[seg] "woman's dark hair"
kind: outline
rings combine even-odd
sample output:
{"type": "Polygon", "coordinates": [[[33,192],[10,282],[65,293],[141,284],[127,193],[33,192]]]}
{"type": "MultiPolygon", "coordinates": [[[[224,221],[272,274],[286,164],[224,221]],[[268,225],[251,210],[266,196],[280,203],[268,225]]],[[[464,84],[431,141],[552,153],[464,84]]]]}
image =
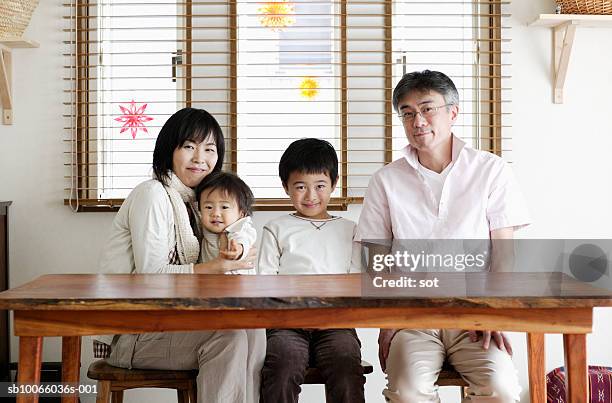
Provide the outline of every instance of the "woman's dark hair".
{"type": "Polygon", "coordinates": [[[251,190],[247,184],[235,174],[226,172],[219,171],[210,174],[204,178],[196,188],[195,192],[197,200],[200,201],[202,193],[206,191],[211,192],[215,190],[219,190],[223,192],[228,196],[236,199],[240,211],[246,216],[252,216],[252,207],[254,200],[254,196],[251,190]]]}
{"type": "Polygon", "coordinates": [[[332,185],[335,185],[338,178],[338,161],[336,152],[333,146],[328,142],[324,140],[313,138],[306,138],[292,142],[282,155],[279,164],[279,175],[284,187],[288,187],[287,183],[291,172],[298,172],[308,174],[313,174],[324,173],[329,175],[332,185]]]}
{"type": "Polygon", "coordinates": [[[199,143],[205,140],[210,136],[214,139],[218,156],[217,162],[212,172],[220,171],[222,166],[225,152],[225,144],[222,131],[218,123],[214,117],[206,111],[202,109],[190,108],[183,108],[172,115],[165,123],[160,131],[156,141],[155,148],[153,154],[153,170],[156,179],[166,185],[169,178],[168,171],[172,169],[173,157],[173,152],[187,141],[199,143]]]}

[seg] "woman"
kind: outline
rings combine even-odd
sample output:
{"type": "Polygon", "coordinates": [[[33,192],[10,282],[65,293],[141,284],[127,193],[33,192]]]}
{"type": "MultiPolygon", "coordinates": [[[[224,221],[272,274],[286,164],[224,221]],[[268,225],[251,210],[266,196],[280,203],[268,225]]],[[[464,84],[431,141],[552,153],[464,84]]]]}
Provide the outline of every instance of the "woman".
{"type": "MultiPolygon", "coordinates": [[[[200,243],[200,221],[193,188],[206,176],[221,169],[225,150],[223,134],[217,122],[207,111],[186,107],[172,115],[164,125],[158,135],[153,155],[153,178],[136,186],[124,202],[113,222],[110,238],[104,248],[100,262],[100,271],[107,273],[115,272],[132,273],[181,273],[218,274],[241,269],[252,269],[256,251],[251,250],[246,260],[227,260],[221,256],[211,261],[198,263],[200,243]]],[[[198,369],[198,402],[249,403],[259,401],[259,375],[265,354],[265,334],[260,330],[250,331],[237,330],[233,331],[172,332],[114,336],[108,361],[112,365],[127,368],[160,369],[198,369]]]]}

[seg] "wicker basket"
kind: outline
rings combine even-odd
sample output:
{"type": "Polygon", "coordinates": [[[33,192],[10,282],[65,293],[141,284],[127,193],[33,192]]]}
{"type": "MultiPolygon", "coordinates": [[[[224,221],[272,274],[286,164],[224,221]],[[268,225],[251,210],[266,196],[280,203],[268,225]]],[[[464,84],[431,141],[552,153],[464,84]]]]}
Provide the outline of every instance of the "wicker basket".
{"type": "Polygon", "coordinates": [[[0,0],[0,40],[16,40],[21,38],[30,21],[31,16],[39,1],[37,0],[0,0]]]}
{"type": "Polygon", "coordinates": [[[556,0],[557,4],[561,6],[561,12],[564,14],[612,14],[612,0],[556,0]]]}

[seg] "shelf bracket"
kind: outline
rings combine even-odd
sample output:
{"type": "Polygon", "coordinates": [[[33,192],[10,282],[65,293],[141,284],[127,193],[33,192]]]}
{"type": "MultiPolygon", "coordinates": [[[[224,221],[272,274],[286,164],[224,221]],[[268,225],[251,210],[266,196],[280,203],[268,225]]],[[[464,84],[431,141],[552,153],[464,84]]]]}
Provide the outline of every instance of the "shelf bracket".
{"type": "Polygon", "coordinates": [[[11,85],[11,50],[8,48],[0,47],[0,101],[2,105],[2,121],[4,125],[12,125],[12,108],[11,85]]]}
{"type": "Polygon", "coordinates": [[[578,24],[576,21],[568,21],[553,28],[553,57],[554,87],[553,102],[559,104],[563,103],[563,92],[572,48],[574,41],[576,28],[578,24]]]}
{"type": "Polygon", "coordinates": [[[587,15],[565,14],[540,14],[540,16],[528,25],[536,27],[548,27],[552,29],[553,42],[551,63],[553,91],[553,102],[558,104],[563,103],[564,93],[564,87],[572,48],[574,41],[577,26],[580,25],[581,29],[587,27],[603,28],[608,27],[612,27],[612,15],[587,15]]]}
{"type": "Polygon", "coordinates": [[[12,90],[12,69],[11,65],[12,53],[12,48],[36,48],[40,45],[35,41],[20,39],[15,40],[0,40],[0,103],[2,107],[2,123],[5,125],[12,125],[13,121],[13,115],[12,111],[13,107],[12,90]]]}

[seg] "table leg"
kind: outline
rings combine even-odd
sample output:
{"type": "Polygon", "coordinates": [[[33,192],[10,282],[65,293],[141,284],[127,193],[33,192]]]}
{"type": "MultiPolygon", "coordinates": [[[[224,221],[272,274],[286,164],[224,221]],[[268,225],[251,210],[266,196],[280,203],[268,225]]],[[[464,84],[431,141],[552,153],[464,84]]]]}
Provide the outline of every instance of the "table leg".
{"type": "MultiPolygon", "coordinates": [[[[62,383],[70,383],[78,385],[80,376],[81,336],[67,337],[66,336],[62,338],[62,383]]],[[[78,395],[76,392],[75,394],[62,396],[62,403],[78,403],[78,395]]]]}
{"type": "MultiPolygon", "coordinates": [[[[18,383],[23,384],[40,384],[40,378],[42,351],[42,337],[30,336],[20,336],[19,341],[18,383]]],[[[38,403],[38,395],[36,394],[24,395],[26,394],[19,394],[16,399],[17,403],[38,403]]]]}
{"type": "Polygon", "coordinates": [[[586,354],[586,334],[564,334],[563,338],[564,342],[564,348],[566,375],[567,403],[580,403],[589,402],[588,395],[587,363],[586,354]]]}
{"type": "Polygon", "coordinates": [[[530,395],[530,403],[546,403],[546,385],[545,362],[545,342],[543,333],[527,333],[527,346],[529,383],[530,395]]]}

